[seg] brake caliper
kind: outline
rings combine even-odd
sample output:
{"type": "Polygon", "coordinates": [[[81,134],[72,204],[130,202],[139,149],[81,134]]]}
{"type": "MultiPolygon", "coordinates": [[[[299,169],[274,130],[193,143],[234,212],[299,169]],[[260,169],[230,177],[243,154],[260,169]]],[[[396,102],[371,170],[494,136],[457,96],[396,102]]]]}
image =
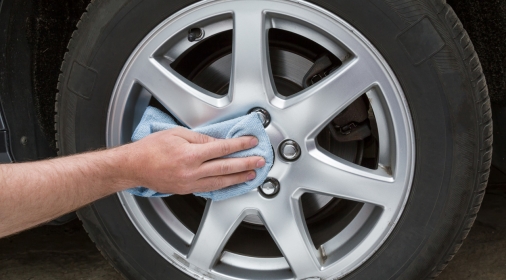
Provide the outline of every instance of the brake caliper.
{"type": "MultiPolygon", "coordinates": [[[[328,127],[334,139],[340,142],[347,142],[363,140],[371,135],[371,130],[368,123],[368,113],[365,103],[359,98],[350,105],[331,122],[328,127]]],[[[332,73],[336,69],[328,55],[321,55],[314,63],[304,77],[303,82],[304,89],[316,83],[332,73]]]]}
{"type": "Polygon", "coordinates": [[[361,98],[360,98],[355,101],[349,106],[332,121],[328,126],[331,134],[336,141],[343,142],[347,142],[363,140],[371,135],[371,130],[368,123],[368,115],[366,106],[361,98]]]}
{"type": "Polygon", "coordinates": [[[334,69],[333,64],[329,57],[325,55],[317,59],[313,65],[306,74],[303,79],[303,84],[304,88],[306,88],[316,83],[331,73],[334,69]]]}

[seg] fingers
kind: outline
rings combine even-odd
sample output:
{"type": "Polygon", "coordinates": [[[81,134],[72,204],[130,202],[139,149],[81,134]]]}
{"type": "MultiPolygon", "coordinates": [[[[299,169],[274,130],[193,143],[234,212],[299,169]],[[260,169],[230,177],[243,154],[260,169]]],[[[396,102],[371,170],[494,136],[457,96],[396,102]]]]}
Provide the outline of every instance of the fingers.
{"type": "Polygon", "coordinates": [[[198,171],[198,176],[203,177],[218,176],[232,174],[247,171],[263,167],[265,165],[265,161],[263,157],[254,156],[256,157],[238,158],[218,159],[216,160],[208,161],[201,165],[198,171]]]}
{"type": "Polygon", "coordinates": [[[246,182],[255,179],[256,175],[255,171],[247,171],[233,174],[203,178],[197,181],[195,185],[195,189],[191,192],[206,192],[221,189],[230,186],[246,182]]]}
{"type": "Polygon", "coordinates": [[[218,140],[218,139],[202,134],[198,133],[182,127],[177,127],[179,128],[175,128],[171,129],[174,135],[178,136],[184,139],[193,144],[203,144],[211,142],[218,140]]]}
{"type": "Polygon", "coordinates": [[[181,127],[172,129],[174,135],[182,138],[193,144],[204,144],[199,148],[199,152],[202,156],[203,161],[219,158],[236,152],[252,148],[258,145],[258,139],[253,136],[246,136],[230,139],[218,139],[186,129],[181,127]]]}
{"type": "Polygon", "coordinates": [[[208,160],[219,158],[236,152],[249,149],[255,147],[258,143],[258,138],[251,136],[246,136],[237,138],[229,139],[218,139],[218,140],[206,143],[200,147],[202,154],[203,159],[207,161],[208,160]]]}

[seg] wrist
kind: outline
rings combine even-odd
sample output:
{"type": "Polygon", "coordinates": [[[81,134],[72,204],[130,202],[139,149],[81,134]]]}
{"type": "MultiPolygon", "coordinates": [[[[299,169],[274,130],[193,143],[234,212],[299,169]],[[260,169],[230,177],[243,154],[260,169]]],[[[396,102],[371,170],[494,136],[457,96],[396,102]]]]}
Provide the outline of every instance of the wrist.
{"type": "Polygon", "coordinates": [[[108,165],[112,166],[111,171],[109,175],[111,180],[111,187],[113,192],[118,192],[130,188],[137,186],[138,182],[136,175],[138,171],[136,167],[135,156],[129,146],[129,144],[121,146],[108,150],[108,157],[112,162],[108,165]]]}

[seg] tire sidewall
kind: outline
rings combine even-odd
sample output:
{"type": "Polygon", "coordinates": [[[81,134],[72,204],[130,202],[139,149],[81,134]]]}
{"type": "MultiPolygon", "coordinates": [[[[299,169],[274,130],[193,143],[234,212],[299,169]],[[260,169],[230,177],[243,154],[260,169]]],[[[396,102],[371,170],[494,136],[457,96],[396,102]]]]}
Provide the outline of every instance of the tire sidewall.
{"type": "MultiPolygon", "coordinates": [[[[479,135],[478,127],[479,121],[468,70],[447,26],[438,13],[438,6],[431,1],[403,1],[412,4],[415,16],[411,23],[386,1],[361,0],[347,1],[314,0],[313,3],[339,16],[355,27],[377,48],[393,70],[402,87],[411,112],[415,132],[416,154],[415,174],[409,199],[402,216],[392,233],[382,246],[366,263],[348,276],[355,279],[386,279],[398,277],[412,279],[426,277],[447,253],[465,219],[462,209],[468,209],[476,184],[479,135]],[[398,37],[419,20],[424,17],[429,18],[445,43],[444,48],[420,63],[413,63],[411,55],[398,37]],[[451,67],[444,65],[446,60],[451,67]]],[[[59,95],[59,138],[61,153],[70,154],[105,147],[106,139],[106,122],[110,100],[117,79],[125,63],[140,41],[156,26],[171,15],[195,1],[172,1],[160,0],[138,1],[107,0],[94,2],[69,46],[70,51],[65,60],[59,95]],[[71,69],[75,62],[96,73],[92,95],[87,99],[68,89],[69,80],[82,78],[71,69]]],[[[153,249],[138,232],[126,214],[117,196],[113,194],[81,210],[79,214],[91,236],[113,264],[127,277],[137,279],[190,279],[187,275],[171,265],[153,249]]]]}

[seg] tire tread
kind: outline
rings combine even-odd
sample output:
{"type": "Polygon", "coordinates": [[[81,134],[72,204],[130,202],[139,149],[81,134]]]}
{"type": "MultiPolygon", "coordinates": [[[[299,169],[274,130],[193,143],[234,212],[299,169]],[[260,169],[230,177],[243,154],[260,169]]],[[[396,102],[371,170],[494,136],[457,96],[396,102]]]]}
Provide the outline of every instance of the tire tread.
{"type": "Polygon", "coordinates": [[[451,33],[455,35],[453,38],[462,56],[463,61],[469,70],[472,84],[474,90],[475,100],[479,100],[476,105],[479,111],[479,129],[483,134],[483,141],[479,143],[480,158],[479,159],[479,168],[476,185],[471,202],[466,210],[466,215],[460,230],[444,256],[437,264],[434,270],[429,274],[428,279],[435,279],[444,269],[453,258],[460,248],[468,235],[475,221],[483,200],[485,194],[491,162],[491,155],[493,139],[492,132],[492,121],[491,106],[486,81],[480,61],[473,44],[468,34],[453,9],[447,4],[445,0],[432,0],[438,15],[451,29],[451,33]]]}
{"type": "MultiPolygon", "coordinates": [[[[63,90],[63,82],[65,78],[64,74],[70,66],[69,61],[70,57],[70,53],[75,49],[75,43],[79,35],[79,29],[83,23],[88,20],[88,13],[92,12],[95,8],[96,1],[92,0],[89,4],[76,25],[76,30],[73,32],[68,44],[67,45],[67,51],[64,55],[63,61],[60,68],[60,73],[58,78],[57,89],[55,100],[55,113],[54,117],[56,134],[55,132],[56,147],[58,156],[62,156],[63,154],[61,143],[61,136],[58,131],[59,125],[61,125],[60,120],[60,113],[59,106],[61,106],[61,93],[63,90]]],[[[102,256],[107,260],[109,265],[114,268],[117,273],[126,279],[125,275],[122,274],[113,264],[115,262],[113,257],[108,255],[107,253],[98,246],[95,246],[102,256]]],[[[93,230],[86,225],[86,223],[81,223],[84,229],[93,243],[98,244],[94,237],[94,234],[91,234],[93,230]]],[[[83,218],[79,212],[80,211],[76,211],[77,216],[81,221],[83,218]]]]}

